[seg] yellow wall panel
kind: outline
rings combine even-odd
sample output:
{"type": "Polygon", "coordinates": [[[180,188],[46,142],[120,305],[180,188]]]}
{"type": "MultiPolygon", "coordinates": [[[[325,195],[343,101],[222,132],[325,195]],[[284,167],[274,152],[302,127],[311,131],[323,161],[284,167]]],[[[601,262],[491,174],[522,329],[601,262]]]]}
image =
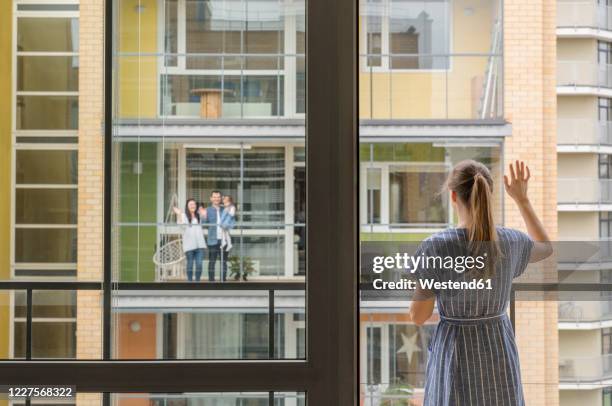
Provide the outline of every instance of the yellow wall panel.
{"type": "MultiPolygon", "coordinates": [[[[158,68],[159,57],[155,56],[144,56],[130,55],[128,56],[120,56],[117,62],[119,90],[118,94],[119,112],[121,118],[153,118],[157,116],[158,68]]],[[[119,53],[138,53],[153,54],[157,52],[157,37],[158,33],[157,20],[157,0],[124,0],[120,3],[119,18],[119,53]]]]}
{"type": "MultiPolygon", "coordinates": [[[[0,129],[0,194],[5,197],[11,196],[11,165],[12,135],[11,131],[12,103],[11,90],[12,36],[12,1],[1,1],[0,6],[0,49],[2,53],[0,57],[0,103],[0,129]]],[[[10,277],[10,238],[11,198],[1,198],[0,203],[0,279],[6,279],[10,277]]],[[[10,319],[8,300],[8,294],[0,294],[0,358],[7,358],[9,349],[10,319]]]]}

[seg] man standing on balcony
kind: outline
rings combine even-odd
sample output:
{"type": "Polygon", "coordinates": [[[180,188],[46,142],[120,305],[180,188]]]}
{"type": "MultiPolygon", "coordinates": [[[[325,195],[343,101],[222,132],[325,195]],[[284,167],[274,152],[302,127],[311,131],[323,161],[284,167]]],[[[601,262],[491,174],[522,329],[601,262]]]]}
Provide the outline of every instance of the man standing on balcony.
{"type": "Polygon", "coordinates": [[[209,224],[207,238],[206,242],[208,247],[209,257],[208,267],[209,281],[215,281],[215,265],[218,259],[220,260],[221,270],[221,280],[223,283],[226,279],[227,269],[227,253],[225,249],[221,247],[221,237],[222,233],[221,226],[221,218],[224,210],[221,205],[222,197],[221,192],[217,190],[212,190],[210,198],[211,205],[205,209],[201,206],[200,211],[200,215],[203,223],[209,224]]]}

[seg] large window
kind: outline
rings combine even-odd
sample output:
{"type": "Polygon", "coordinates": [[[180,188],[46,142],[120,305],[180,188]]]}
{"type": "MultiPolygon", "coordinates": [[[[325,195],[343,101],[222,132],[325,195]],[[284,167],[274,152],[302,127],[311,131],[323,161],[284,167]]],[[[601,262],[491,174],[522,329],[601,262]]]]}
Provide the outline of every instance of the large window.
{"type": "Polygon", "coordinates": [[[305,46],[303,13],[298,10],[305,8],[303,3],[290,1],[252,0],[163,0],[164,8],[160,12],[163,23],[163,41],[166,54],[160,64],[160,101],[159,114],[166,117],[232,118],[295,117],[304,113],[304,56],[305,46]],[[210,108],[201,107],[208,102],[210,108]]]}
{"type": "MultiPolygon", "coordinates": [[[[79,71],[79,25],[78,4],[66,4],[59,6],[50,3],[33,7],[17,2],[14,21],[16,34],[14,53],[15,82],[13,131],[14,213],[11,266],[11,277],[72,277],[76,276],[77,246],[77,146],[79,71]]],[[[74,354],[74,349],[64,355],[74,354]]]]}

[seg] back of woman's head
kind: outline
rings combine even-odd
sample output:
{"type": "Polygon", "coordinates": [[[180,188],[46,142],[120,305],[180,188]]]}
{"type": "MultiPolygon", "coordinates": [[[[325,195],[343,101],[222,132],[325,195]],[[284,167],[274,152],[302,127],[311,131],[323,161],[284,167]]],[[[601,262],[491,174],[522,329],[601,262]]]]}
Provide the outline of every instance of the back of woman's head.
{"type": "Polygon", "coordinates": [[[488,273],[492,273],[494,270],[492,265],[500,255],[493,215],[493,179],[488,168],[481,163],[473,160],[465,160],[458,163],[449,174],[446,185],[449,190],[455,192],[459,201],[467,208],[470,215],[470,221],[468,227],[468,238],[473,252],[480,253],[487,252],[488,273]]]}

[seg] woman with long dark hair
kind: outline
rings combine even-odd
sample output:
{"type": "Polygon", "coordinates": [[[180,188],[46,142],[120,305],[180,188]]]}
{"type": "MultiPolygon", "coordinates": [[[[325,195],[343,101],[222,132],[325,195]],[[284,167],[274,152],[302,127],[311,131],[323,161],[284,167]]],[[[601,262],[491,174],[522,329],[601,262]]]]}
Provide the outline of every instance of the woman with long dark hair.
{"type": "Polygon", "coordinates": [[[185,226],[182,238],[183,248],[186,258],[186,273],[188,281],[193,281],[193,269],[195,266],[195,280],[200,282],[202,271],[202,264],[204,256],[204,248],[206,245],[201,224],[198,205],[195,199],[189,198],[186,203],[184,212],[175,207],[174,211],[177,216],[177,223],[185,226]]]}
{"type": "Polygon", "coordinates": [[[482,280],[486,282],[478,288],[457,290],[449,289],[424,289],[418,283],[410,310],[411,319],[420,326],[431,316],[436,302],[440,319],[430,344],[427,367],[424,405],[433,406],[468,405],[473,406],[513,406],[525,404],[522,389],[518,354],[511,323],[507,314],[512,280],[523,273],[529,262],[536,262],[549,256],[553,252],[547,234],[529,201],[527,190],[530,173],[529,168],[519,161],[510,166],[510,177],[505,176],[505,189],[518,207],[527,229],[527,234],[514,229],[495,226],[493,219],[493,179],[487,167],[470,159],[456,164],[445,183],[460,224],[456,227],[449,228],[430,237],[421,244],[419,255],[438,257],[467,258],[466,254],[479,259],[482,266],[459,272],[456,268],[448,270],[440,268],[426,269],[421,267],[415,271],[419,279],[432,279],[440,282],[482,280]]]}

